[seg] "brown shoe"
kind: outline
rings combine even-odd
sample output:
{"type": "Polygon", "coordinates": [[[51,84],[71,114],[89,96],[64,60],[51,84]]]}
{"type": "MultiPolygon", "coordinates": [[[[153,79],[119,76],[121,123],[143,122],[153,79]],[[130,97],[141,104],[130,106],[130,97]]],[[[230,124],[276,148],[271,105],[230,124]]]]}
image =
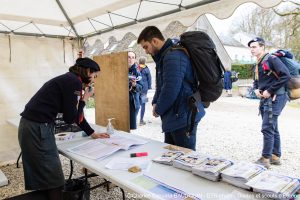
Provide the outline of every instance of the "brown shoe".
{"type": "Polygon", "coordinates": [[[277,165],[281,165],[281,162],[280,157],[279,157],[274,154],[272,154],[272,156],[270,160],[270,164],[277,165]]]}
{"type": "Polygon", "coordinates": [[[265,159],[262,155],[262,157],[255,162],[255,163],[263,166],[268,169],[270,168],[271,164],[270,163],[270,159],[266,158],[265,159]]]}

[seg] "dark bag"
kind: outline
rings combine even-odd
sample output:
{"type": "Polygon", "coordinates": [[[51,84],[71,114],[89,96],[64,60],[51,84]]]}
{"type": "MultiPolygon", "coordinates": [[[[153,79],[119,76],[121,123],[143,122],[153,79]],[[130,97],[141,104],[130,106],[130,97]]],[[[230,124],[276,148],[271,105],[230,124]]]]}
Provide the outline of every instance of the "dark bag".
{"type": "Polygon", "coordinates": [[[63,200],[89,200],[90,198],[90,186],[89,182],[85,179],[84,178],[82,179],[69,179],[65,181],[65,183],[63,191],[63,200]]]}
{"type": "Polygon", "coordinates": [[[194,73],[197,81],[196,90],[200,93],[201,101],[207,103],[215,101],[221,96],[223,88],[222,80],[223,76],[225,70],[215,50],[216,47],[211,38],[205,33],[201,31],[189,31],[191,32],[186,32],[181,35],[179,45],[183,47],[187,52],[190,58],[194,73]]]}
{"type": "Polygon", "coordinates": [[[180,41],[170,49],[178,49],[182,50],[189,56],[195,77],[196,83],[191,83],[194,87],[194,94],[187,99],[190,111],[191,111],[191,123],[187,130],[190,134],[194,127],[196,114],[198,110],[197,106],[199,102],[202,102],[205,108],[209,107],[210,103],[217,100],[221,96],[223,88],[223,81],[225,69],[220,60],[216,52],[216,47],[211,38],[205,33],[201,31],[189,31],[191,32],[186,32],[180,35],[180,41]]]}

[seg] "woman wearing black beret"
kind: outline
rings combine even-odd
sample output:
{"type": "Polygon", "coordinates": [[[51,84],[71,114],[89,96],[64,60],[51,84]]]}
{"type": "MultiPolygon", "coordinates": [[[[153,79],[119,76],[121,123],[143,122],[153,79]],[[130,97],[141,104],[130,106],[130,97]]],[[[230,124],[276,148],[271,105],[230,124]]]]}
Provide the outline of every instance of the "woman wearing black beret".
{"type": "Polygon", "coordinates": [[[18,133],[19,143],[21,148],[25,183],[25,190],[40,190],[45,191],[49,199],[57,200],[63,198],[61,193],[64,182],[64,177],[59,157],[54,135],[54,122],[58,113],[63,113],[63,118],[66,123],[77,123],[80,128],[93,138],[105,138],[110,136],[105,133],[98,133],[93,130],[85,119],[83,113],[83,109],[89,97],[93,96],[94,90],[89,88],[91,84],[97,76],[100,71],[100,67],[96,62],[89,58],[78,58],[73,66],[69,68],[69,72],[54,78],[45,83],[30,100],[26,105],[24,110],[21,114],[21,118],[18,133]]]}

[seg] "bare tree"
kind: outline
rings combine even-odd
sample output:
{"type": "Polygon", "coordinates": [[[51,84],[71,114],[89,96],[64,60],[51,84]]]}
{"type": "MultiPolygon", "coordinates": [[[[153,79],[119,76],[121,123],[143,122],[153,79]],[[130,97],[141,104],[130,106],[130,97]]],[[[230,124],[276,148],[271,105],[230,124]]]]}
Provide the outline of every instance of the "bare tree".
{"type": "Polygon", "coordinates": [[[263,37],[266,41],[271,42],[275,48],[287,49],[292,51],[295,56],[299,61],[300,57],[300,5],[299,1],[291,0],[283,0],[283,3],[275,8],[271,9],[265,9],[258,7],[250,13],[240,17],[240,18],[235,20],[231,27],[231,34],[242,32],[246,33],[250,35],[254,35],[263,37]]]}
{"type": "Polygon", "coordinates": [[[294,2],[296,1],[288,0],[284,0],[283,2],[292,4],[293,5],[290,10],[283,11],[283,12],[278,10],[280,9],[276,8],[273,8],[273,11],[278,15],[284,18],[289,19],[289,21],[288,26],[289,24],[292,30],[292,31],[290,35],[292,35],[296,34],[296,31],[299,31],[300,27],[300,3],[294,2]]]}
{"type": "Polygon", "coordinates": [[[231,32],[234,34],[241,31],[249,34],[254,35],[260,36],[264,38],[269,41],[272,39],[274,30],[273,27],[276,23],[276,20],[274,20],[276,17],[275,13],[271,10],[269,9],[265,9],[258,7],[255,9],[250,13],[244,16],[243,16],[239,19],[233,24],[233,27],[231,32]]]}

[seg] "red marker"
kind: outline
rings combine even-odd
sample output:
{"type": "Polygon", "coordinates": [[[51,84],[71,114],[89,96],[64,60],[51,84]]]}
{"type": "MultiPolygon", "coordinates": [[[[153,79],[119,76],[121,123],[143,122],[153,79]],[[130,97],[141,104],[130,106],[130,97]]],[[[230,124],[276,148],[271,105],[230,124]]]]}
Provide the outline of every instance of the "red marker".
{"type": "Polygon", "coordinates": [[[137,157],[148,156],[148,153],[146,152],[142,152],[138,153],[132,153],[131,152],[130,157],[137,157]]]}

